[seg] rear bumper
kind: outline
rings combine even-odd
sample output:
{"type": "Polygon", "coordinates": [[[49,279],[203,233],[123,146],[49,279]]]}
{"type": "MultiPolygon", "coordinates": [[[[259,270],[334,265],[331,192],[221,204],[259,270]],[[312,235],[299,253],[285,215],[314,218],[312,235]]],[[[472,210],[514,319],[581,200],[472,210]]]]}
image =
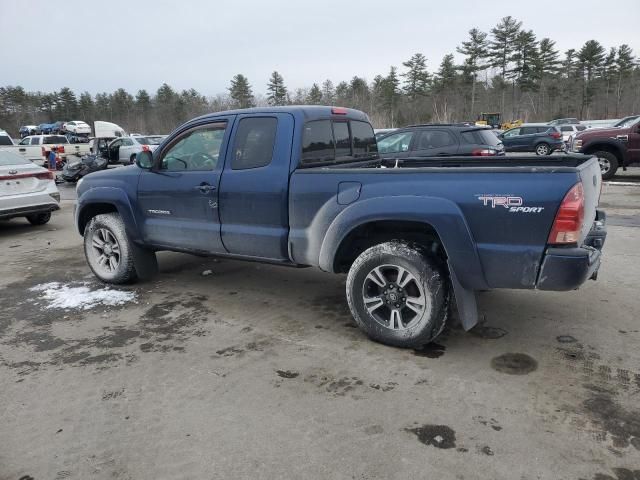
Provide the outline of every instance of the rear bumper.
{"type": "Polygon", "coordinates": [[[0,219],[8,219],[17,217],[21,217],[34,214],[46,213],[61,209],[57,203],[47,203],[49,204],[36,205],[7,209],[0,210],[0,219]]]}
{"type": "Polygon", "coordinates": [[[564,291],[576,289],[588,279],[596,279],[601,260],[601,253],[606,237],[606,217],[603,211],[598,211],[595,222],[582,247],[568,248],[548,247],[545,253],[536,288],[541,290],[564,291]]]}

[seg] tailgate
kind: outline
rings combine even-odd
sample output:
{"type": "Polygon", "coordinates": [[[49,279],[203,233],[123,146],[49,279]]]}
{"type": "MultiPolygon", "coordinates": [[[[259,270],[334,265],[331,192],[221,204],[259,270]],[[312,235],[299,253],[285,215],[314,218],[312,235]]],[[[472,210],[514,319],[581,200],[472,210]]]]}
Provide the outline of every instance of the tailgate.
{"type": "Polygon", "coordinates": [[[592,157],[590,160],[582,164],[579,168],[580,179],[583,187],[584,197],[584,220],[581,233],[580,244],[582,244],[593,226],[596,216],[596,211],[599,201],[602,183],[602,179],[600,166],[596,157],[592,157]]]}

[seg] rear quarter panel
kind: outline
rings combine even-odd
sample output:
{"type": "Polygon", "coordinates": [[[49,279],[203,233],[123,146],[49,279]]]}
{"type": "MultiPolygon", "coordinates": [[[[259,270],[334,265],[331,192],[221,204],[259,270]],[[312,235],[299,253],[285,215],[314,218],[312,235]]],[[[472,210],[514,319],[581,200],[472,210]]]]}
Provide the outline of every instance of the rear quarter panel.
{"type": "Polygon", "coordinates": [[[521,173],[488,168],[476,169],[433,169],[356,169],[295,171],[290,181],[290,246],[292,258],[298,263],[318,265],[323,241],[326,233],[342,212],[360,203],[376,198],[391,201],[396,197],[413,197],[416,202],[404,202],[395,210],[386,213],[392,221],[405,213],[397,209],[410,210],[411,216],[433,225],[444,242],[451,263],[456,265],[456,273],[467,288],[530,288],[534,287],[550,229],[558,207],[565,194],[579,179],[575,171],[532,173],[528,168],[521,173]],[[339,205],[336,199],[339,182],[357,182],[362,185],[359,198],[351,205],[339,205]],[[454,238],[461,233],[456,224],[461,220],[467,227],[472,252],[455,251],[444,238],[454,238]],[[468,263],[474,257],[478,259],[481,279],[468,280],[469,274],[475,271],[475,266],[468,263]],[[513,210],[495,202],[492,198],[512,198],[509,204],[521,206],[522,210],[513,210]],[[435,208],[426,207],[425,201],[432,204],[439,203],[435,208]],[[443,205],[454,206],[443,213],[443,205]]]}

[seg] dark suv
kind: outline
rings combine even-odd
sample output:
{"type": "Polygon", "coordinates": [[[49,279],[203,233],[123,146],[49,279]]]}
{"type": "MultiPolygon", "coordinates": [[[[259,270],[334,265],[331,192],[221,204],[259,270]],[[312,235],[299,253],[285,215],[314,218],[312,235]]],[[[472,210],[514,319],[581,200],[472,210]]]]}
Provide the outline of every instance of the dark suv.
{"type": "Polygon", "coordinates": [[[524,124],[522,126],[510,129],[499,135],[507,152],[534,152],[538,155],[548,155],[557,150],[561,151],[565,149],[565,146],[562,135],[558,127],[545,124],[524,124]]]}
{"type": "Polygon", "coordinates": [[[378,139],[378,152],[382,158],[426,157],[433,156],[489,156],[504,155],[504,148],[500,139],[489,129],[482,127],[473,127],[448,124],[430,124],[426,125],[415,125],[399,129],[378,139]]]}

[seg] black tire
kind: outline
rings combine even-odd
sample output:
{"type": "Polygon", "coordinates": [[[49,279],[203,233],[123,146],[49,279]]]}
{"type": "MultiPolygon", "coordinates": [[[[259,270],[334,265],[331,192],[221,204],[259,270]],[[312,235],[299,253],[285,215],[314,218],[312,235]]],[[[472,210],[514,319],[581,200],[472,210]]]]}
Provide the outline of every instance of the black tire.
{"type": "Polygon", "coordinates": [[[126,233],[124,223],[118,213],[109,213],[94,216],[85,228],[84,237],[84,249],[87,262],[95,276],[105,283],[118,284],[130,283],[137,280],[132,249],[130,242],[126,233]],[[103,247],[98,246],[101,240],[103,247]],[[115,246],[117,244],[117,252],[115,246]]]}
{"type": "Polygon", "coordinates": [[[615,176],[617,170],[619,166],[617,157],[613,153],[606,151],[596,151],[591,154],[597,157],[600,165],[603,180],[608,180],[615,176]]]}
{"type": "Polygon", "coordinates": [[[398,240],[388,242],[376,245],[363,252],[355,261],[349,270],[346,286],[347,300],[352,314],[359,327],[373,340],[389,345],[406,348],[418,348],[434,340],[443,331],[449,312],[450,288],[446,272],[441,262],[434,258],[426,255],[419,246],[398,240]],[[381,288],[377,282],[371,280],[371,276],[376,268],[385,275],[390,276],[392,282],[381,288]],[[422,312],[418,313],[409,304],[420,298],[424,298],[422,312]],[[402,281],[398,278],[407,272],[413,277],[402,289],[399,285],[402,281]],[[375,298],[379,298],[382,304],[371,310],[375,298]],[[394,318],[393,312],[399,305],[401,313],[394,318]],[[393,305],[389,304],[397,298],[400,303],[393,305]],[[398,277],[393,280],[394,268],[398,277]],[[401,274],[399,268],[405,269],[405,273],[401,274]]]}
{"type": "Polygon", "coordinates": [[[132,154],[130,158],[130,164],[134,164],[136,160],[136,154],[132,154]]]}
{"type": "Polygon", "coordinates": [[[43,212],[45,213],[34,214],[26,216],[27,220],[33,225],[43,225],[49,222],[51,218],[51,212],[43,212]]]}
{"type": "Polygon", "coordinates": [[[537,155],[544,156],[549,155],[551,152],[550,146],[544,142],[537,144],[535,147],[535,152],[537,155]]]}

